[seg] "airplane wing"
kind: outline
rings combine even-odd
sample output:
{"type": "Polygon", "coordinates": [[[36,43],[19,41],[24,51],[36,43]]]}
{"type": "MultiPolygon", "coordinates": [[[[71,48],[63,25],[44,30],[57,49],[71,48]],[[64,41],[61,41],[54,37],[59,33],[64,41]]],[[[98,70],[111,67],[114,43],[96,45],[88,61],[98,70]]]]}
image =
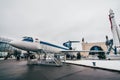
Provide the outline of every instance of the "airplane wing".
{"type": "Polygon", "coordinates": [[[105,52],[105,53],[109,51],[96,50],[67,50],[63,51],[60,51],[64,53],[65,52],[105,52]]]}

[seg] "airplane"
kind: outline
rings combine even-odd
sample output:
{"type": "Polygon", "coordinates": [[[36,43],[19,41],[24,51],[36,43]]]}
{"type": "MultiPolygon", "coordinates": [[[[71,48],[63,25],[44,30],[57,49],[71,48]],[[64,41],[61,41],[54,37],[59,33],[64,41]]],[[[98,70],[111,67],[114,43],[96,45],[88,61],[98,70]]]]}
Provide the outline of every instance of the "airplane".
{"type": "MultiPolygon", "coordinates": [[[[31,52],[30,54],[30,51],[37,53],[38,56],[39,54],[39,58],[37,59],[40,59],[41,54],[44,54],[44,58],[47,58],[48,53],[49,54],[53,54],[58,53],[56,54],[61,53],[64,51],[70,51],[68,52],[73,51],[71,45],[72,47],[72,43],[77,43],[80,41],[68,41],[64,43],[63,42],[63,46],[61,46],[54,44],[44,41],[42,41],[38,38],[30,37],[26,36],[21,39],[23,40],[13,40],[10,42],[8,43],[14,47],[16,47],[16,48],[24,50],[28,52],[28,53],[30,57],[31,52]]],[[[58,62],[59,63],[57,60],[56,64],[58,62]]],[[[53,56],[52,58],[54,58],[53,56]]],[[[55,60],[56,62],[56,59],[55,60]]]]}
{"type": "Polygon", "coordinates": [[[65,43],[64,44],[66,47],[56,45],[48,42],[42,41],[41,41],[37,38],[36,38],[25,36],[25,38],[24,36],[22,40],[18,40],[9,42],[9,44],[15,47],[29,52],[29,51],[38,52],[44,51],[48,52],[52,53],[50,52],[58,53],[62,50],[70,50],[68,47],[72,48],[70,47],[72,46],[68,46],[72,44],[70,43],[71,44],[65,43]]]}

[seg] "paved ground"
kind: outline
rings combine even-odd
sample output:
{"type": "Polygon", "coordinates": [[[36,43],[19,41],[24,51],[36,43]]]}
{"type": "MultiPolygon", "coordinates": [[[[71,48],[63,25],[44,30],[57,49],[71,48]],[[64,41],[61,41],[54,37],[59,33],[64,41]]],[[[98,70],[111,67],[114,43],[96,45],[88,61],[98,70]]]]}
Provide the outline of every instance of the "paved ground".
{"type": "Polygon", "coordinates": [[[120,73],[107,71],[106,70],[102,70],[90,68],[75,65],[67,64],[63,65],[63,67],[58,67],[42,66],[35,65],[29,66],[31,65],[26,65],[26,61],[18,61],[12,60],[8,61],[9,60],[5,61],[0,61],[0,80],[119,80],[120,78],[120,73]]]}

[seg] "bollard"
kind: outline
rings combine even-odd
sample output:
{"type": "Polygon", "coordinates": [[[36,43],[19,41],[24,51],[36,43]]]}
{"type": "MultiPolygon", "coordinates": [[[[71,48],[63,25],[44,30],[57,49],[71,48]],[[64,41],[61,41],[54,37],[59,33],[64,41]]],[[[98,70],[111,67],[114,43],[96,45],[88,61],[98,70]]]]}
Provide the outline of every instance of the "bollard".
{"type": "Polygon", "coordinates": [[[96,62],[92,62],[94,67],[95,65],[96,67],[96,62]]]}

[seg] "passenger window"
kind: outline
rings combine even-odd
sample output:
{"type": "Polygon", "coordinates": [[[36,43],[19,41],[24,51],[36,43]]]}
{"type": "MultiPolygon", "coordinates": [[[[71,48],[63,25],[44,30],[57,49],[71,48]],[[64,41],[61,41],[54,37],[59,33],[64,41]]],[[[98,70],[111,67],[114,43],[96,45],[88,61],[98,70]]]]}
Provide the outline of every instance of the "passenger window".
{"type": "Polygon", "coordinates": [[[31,37],[23,37],[23,41],[32,42],[33,42],[33,38],[31,37]]]}

